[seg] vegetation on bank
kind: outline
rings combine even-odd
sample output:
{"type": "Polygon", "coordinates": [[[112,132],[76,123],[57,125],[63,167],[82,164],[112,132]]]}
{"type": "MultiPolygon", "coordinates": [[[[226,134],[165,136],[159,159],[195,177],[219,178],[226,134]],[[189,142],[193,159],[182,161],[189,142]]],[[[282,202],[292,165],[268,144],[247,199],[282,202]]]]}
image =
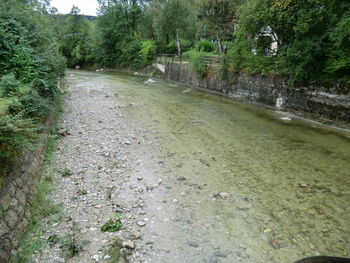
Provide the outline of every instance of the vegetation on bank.
{"type": "Polygon", "coordinates": [[[96,20],[88,20],[80,14],[78,8],[73,8],[71,14],[63,21],[60,17],[60,49],[67,59],[69,66],[93,65],[111,67],[128,67],[134,69],[150,65],[157,53],[172,54],[188,54],[193,68],[198,69],[199,75],[205,76],[207,63],[203,56],[212,55],[221,57],[222,65],[225,72],[235,72],[242,71],[261,74],[274,74],[287,76],[292,84],[308,85],[315,81],[350,82],[350,3],[346,0],[234,0],[196,0],[192,1],[182,0],[99,0],[99,14],[96,20]]]}
{"type": "Polygon", "coordinates": [[[5,0],[0,2],[0,168],[0,176],[2,181],[13,165],[21,156],[24,150],[40,142],[40,134],[46,120],[53,108],[54,101],[59,93],[58,86],[59,77],[65,66],[65,59],[60,55],[55,33],[53,21],[49,16],[44,5],[38,1],[29,1],[5,0]]]}

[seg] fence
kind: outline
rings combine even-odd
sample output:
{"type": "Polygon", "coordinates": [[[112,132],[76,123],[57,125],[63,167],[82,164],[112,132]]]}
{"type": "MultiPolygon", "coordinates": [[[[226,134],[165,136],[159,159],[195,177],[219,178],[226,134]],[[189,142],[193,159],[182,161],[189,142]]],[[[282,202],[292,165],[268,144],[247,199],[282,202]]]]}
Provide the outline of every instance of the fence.
{"type": "MultiPolygon", "coordinates": [[[[190,59],[190,56],[188,55],[179,55],[181,56],[174,54],[158,54],[156,59],[156,63],[160,64],[175,63],[188,63],[190,59]]],[[[221,56],[205,56],[205,58],[209,67],[214,66],[218,66],[222,65],[223,59],[223,57],[221,56]]]]}

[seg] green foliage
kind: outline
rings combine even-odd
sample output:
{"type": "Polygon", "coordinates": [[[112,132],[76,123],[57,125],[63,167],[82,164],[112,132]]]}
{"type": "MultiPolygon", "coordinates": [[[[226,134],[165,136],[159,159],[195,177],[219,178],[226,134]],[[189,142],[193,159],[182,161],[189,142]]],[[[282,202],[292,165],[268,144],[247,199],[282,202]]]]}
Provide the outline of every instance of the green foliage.
{"type": "MultiPolygon", "coordinates": [[[[31,147],[37,137],[36,134],[40,127],[31,120],[24,118],[22,115],[18,114],[16,115],[6,115],[0,117],[0,163],[2,168],[8,168],[9,164],[11,163],[19,156],[22,149],[31,147]]],[[[0,171],[2,174],[6,171],[0,171]]]]}
{"type": "Polygon", "coordinates": [[[8,114],[8,112],[9,108],[12,103],[12,100],[4,98],[0,98],[0,117],[4,116],[4,115],[8,114]]]}
{"type": "Polygon", "coordinates": [[[63,244],[62,244],[65,250],[65,252],[69,257],[73,257],[81,252],[83,248],[82,242],[78,239],[76,234],[76,230],[73,230],[73,233],[70,234],[66,236],[67,237],[63,240],[63,244]]]}
{"type": "MultiPolygon", "coordinates": [[[[154,12],[153,23],[155,34],[157,39],[160,46],[160,50],[164,51],[167,47],[172,41],[176,41],[176,37],[177,33],[180,39],[193,39],[195,39],[196,25],[196,9],[194,5],[189,1],[181,0],[172,0],[170,1],[156,1],[153,3],[153,7],[156,11],[154,12]]],[[[173,54],[177,52],[175,52],[167,52],[173,54]]],[[[180,40],[180,44],[182,41],[180,40]]]]}
{"type": "Polygon", "coordinates": [[[117,238],[118,239],[113,240],[107,247],[104,252],[104,255],[107,255],[111,257],[105,261],[109,263],[121,262],[121,261],[126,263],[130,262],[129,261],[126,254],[125,253],[121,253],[121,249],[123,248],[121,239],[117,238]]]}
{"type": "Polygon", "coordinates": [[[196,47],[198,51],[209,52],[215,52],[217,48],[217,45],[214,43],[210,41],[206,40],[201,40],[196,43],[196,47]]]}
{"type": "Polygon", "coordinates": [[[30,89],[29,91],[22,95],[21,99],[20,97],[20,102],[23,113],[27,116],[31,118],[35,118],[40,120],[44,120],[47,116],[53,110],[52,103],[50,100],[44,97],[40,96],[36,90],[30,89]]]}
{"type": "Polygon", "coordinates": [[[209,67],[205,52],[198,51],[194,50],[190,51],[192,52],[187,53],[190,57],[189,61],[190,63],[191,69],[195,72],[202,78],[203,78],[207,75],[209,71],[209,67]]]}
{"type": "Polygon", "coordinates": [[[143,63],[143,66],[151,65],[154,60],[156,56],[156,45],[154,41],[152,40],[146,40],[141,42],[141,49],[140,51],[143,63]]]}
{"type": "Polygon", "coordinates": [[[6,175],[10,170],[12,164],[18,160],[24,149],[29,148],[40,140],[41,125],[51,111],[54,96],[58,94],[57,85],[59,75],[64,71],[64,59],[59,55],[57,42],[54,34],[52,22],[39,1],[24,1],[6,0],[0,2],[0,168],[0,175],[6,175]]]}
{"type": "Polygon", "coordinates": [[[328,59],[326,63],[326,67],[325,71],[328,73],[333,75],[339,79],[346,81],[350,83],[350,48],[349,50],[350,42],[350,11],[345,12],[335,27],[331,29],[330,36],[331,41],[333,42],[334,48],[331,49],[328,59]]]}
{"type": "Polygon", "coordinates": [[[200,6],[200,17],[202,17],[202,22],[200,25],[200,36],[209,39],[213,39],[223,41],[227,41],[232,39],[232,36],[235,30],[235,26],[238,19],[237,10],[243,2],[242,0],[219,1],[215,0],[203,0],[200,6]]]}
{"type": "Polygon", "coordinates": [[[259,73],[275,73],[288,75],[291,83],[299,85],[306,85],[314,81],[337,80],[350,81],[350,53],[349,49],[350,37],[350,2],[343,0],[336,1],[316,0],[304,0],[300,1],[286,0],[282,1],[272,0],[247,0],[240,10],[240,24],[233,47],[228,57],[229,63],[235,69],[253,71],[255,67],[259,73]],[[270,58],[266,58],[264,50],[273,39],[278,45],[278,53],[270,58]],[[267,27],[271,30],[270,40],[263,31],[267,27]],[[252,56],[251,52],[254,48],[257,56],[252,56]]]}
{"type": "Polygon", "coordinates": [[[64,169],[61,173],[62,177],[71,177],[73,174],[74,173],[70,170],[66,168],[67,169],[64,169]]]}
{"type": "MultiPolygon", "coordinates": [[[[190,40],[182,39],[181,37],[180,41],[180,45],[182,52],[186,52],[190,50],[191,49],[193,44],[192,43],[190,40]]],[[[168,54],[177,54],[178,50],[177,49],[177,45],[175,40],[174,40],[170,42],[166,47],[165,53],[168,54]]]]}
{"type": "Polygon", "coordinates": [[[116,232],[120,230],[123,226],[123,225],[119,216],[117,216],[117,218],[115,220],[111,219],[102,226],[101,229],[102,232],[116,232]]]}
{"type": "MultiPolygon", "coordinates": [[[[85,16],[79,14],[80,11],[77,7],[73,6],[72,10],[63,23],[60,28],[56,29],[59,36],[60,50],[67,60],[67,64],[70,68],[78,65],[82,66],[90,62],[89,54],[91,50],[90,42],[92,42],[92,23],[87,20],[85,16]]],[[[59,16],[56,16],[57,24],[60,18],[59,16]]]]}
{"type": "Polygon", "coordinates": [[[122,42],[120,48],[121,46],[120,54],[116,59],[115,61],[116,65],[128,68],[136,69],[143,66],[143,58],[141,52],[142,45],[142,41],[139,39],[134,37],[127,40],[124,41],[126,42],[122,42]]]}
{"type": "Polygon", "coordinates": [[[237,39],[234,43],[228,46],[228,50],[225,59],[225,65],[229,71],[234,72],[242,71],[252,73],[261,74],[265,75],[271,73],[275,73],[275,58],[266,56],[257,48],[256,55],[251,51],[251,47],[255,45],[255,41],[247,39],[237,39]]]}
{"type": "Polygon", "coordinates": [[[6,97],[17,96],[19,92],[19,90],[20,82],[17,80],[13,74],[9,74],[1,77],[0,82],[0,97],[6,97]]]}

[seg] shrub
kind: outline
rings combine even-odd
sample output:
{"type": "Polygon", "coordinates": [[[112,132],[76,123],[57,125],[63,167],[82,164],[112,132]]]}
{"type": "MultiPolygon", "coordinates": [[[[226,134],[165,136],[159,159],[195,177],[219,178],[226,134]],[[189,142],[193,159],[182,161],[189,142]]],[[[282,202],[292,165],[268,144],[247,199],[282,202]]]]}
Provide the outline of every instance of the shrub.
{"type": "Polygon", "coordinates": [[[5,175],[7,171],[20,155],[21,151],[25,148],[29,148],[33,145],[34,141],[37,137],[36,133],[37,133],[40,127],[31,120],[23,118],[23,116],[19,115],[6,115],[0,117],[0,165],[2,169],[0,171],[0,175],[5,175]]]}
{"type": "Polygon", "coordinates": [[[196,47],[198,51],[207,52],[215,52],[217,49],[217,45],[214,43],[210,41],[206,40],[202,40],[198,42],[197,41],[196,47]]]}
{"type": "Polygon", "coordinates": [[[157,50],[155,42],[152,40],[146,40],[141,42],[141,48],[140,53],[142,57],[143,62],[143,66],[146,66],[152,64],[156,55],[156,50],[157,50]]]}
{"type": "Polygon", "coordinates": [[[3,116],[5,116],[8,112],[10,106],[12,102],[10,99],[4,98],[0,98],[0,117],[3,116]]]}
{"type": "Polygon", "coordinates": [[[141,40],[137,38],[133,37],[125,41],[120,47],[120,49],[121,55],[117,58],[116,63],[119,66],[135,69],[142,67],[143,63],[143,59],[141,53],[141,40]]]}
{"type": "Polygon", "coordinates": [[[18,95],[20,83],[15,77],[13,74],[9,74],[2,76],[0,80],[0,97],[9,97],[13,96],[18,95]]]}
{"type": "Polygon", "coordinates": [[[201,78],[203,78],[208,75],[209,69],[209,68],[206,57],[206,53],[198,51],[194,51],[193,49],[193,51],[186,53],[188,54],[190,59],[189,58],[190,65],[192,70],[198,74],[201,78]]]}
{"type": "MultiPolygon", "coordinates": [[[[177,44],[175,40],[172,40],[166,47],[166,53],[169,54],[177,54],[178,50],[177,48],[177,44]]],[[[188,40],[184,39],[180,39],[180,44],[182,53],[190,50],[192,46],[192,42],[188,40]]]]}
{"type": "Polygon", "coordinates": [[[29,117],[34,118],[45,119],[45,118],[52,110],[52,106],[49,100],[40,96],[39,95],[35,90],[31,90],[23,96],[20,100],[20,102],[22,106],[24,114],[29,117]]]}

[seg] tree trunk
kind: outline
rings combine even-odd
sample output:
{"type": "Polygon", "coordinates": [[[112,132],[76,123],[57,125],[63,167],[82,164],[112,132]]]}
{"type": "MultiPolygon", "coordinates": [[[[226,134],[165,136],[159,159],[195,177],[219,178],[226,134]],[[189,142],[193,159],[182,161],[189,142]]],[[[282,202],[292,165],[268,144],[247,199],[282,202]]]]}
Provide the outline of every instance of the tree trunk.
{"type": "Polygon", "coordinates": [[[178,29],[176,29],[176,41],[178,53],[179,56],[181,56],[181,49],[179,36],[178,29]]]}
{"type": "Polygon", "coordinates": [[[221,38],[220,40],[219,36],[217,36],[218,48],[218,53],[221,54],[223,53],[223,48],[221,38]]]}

